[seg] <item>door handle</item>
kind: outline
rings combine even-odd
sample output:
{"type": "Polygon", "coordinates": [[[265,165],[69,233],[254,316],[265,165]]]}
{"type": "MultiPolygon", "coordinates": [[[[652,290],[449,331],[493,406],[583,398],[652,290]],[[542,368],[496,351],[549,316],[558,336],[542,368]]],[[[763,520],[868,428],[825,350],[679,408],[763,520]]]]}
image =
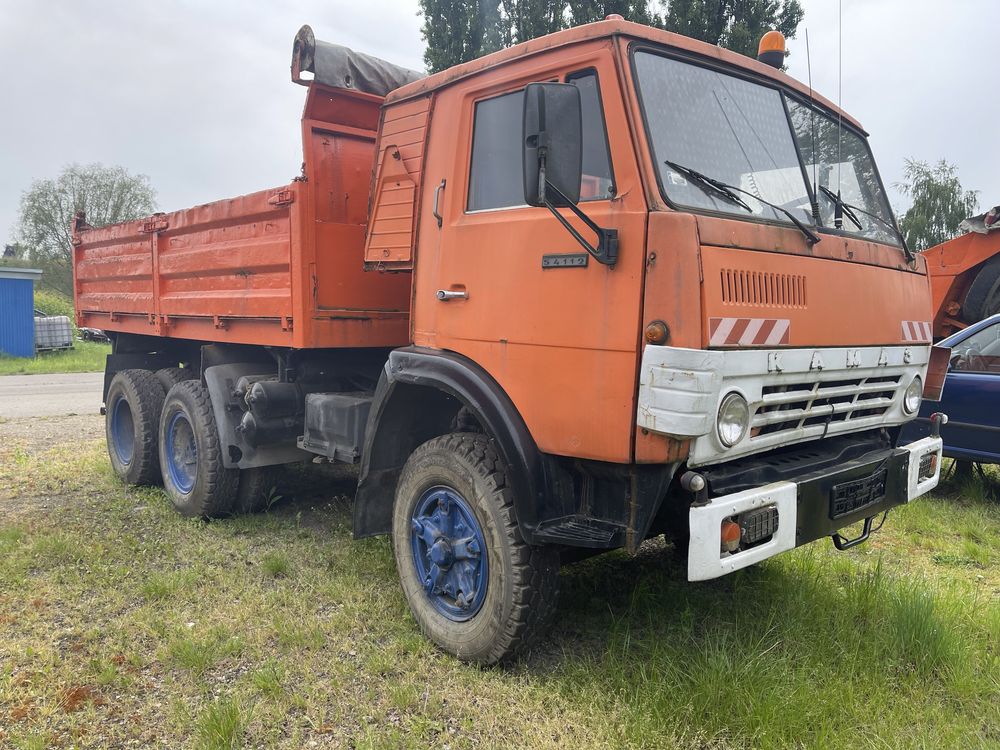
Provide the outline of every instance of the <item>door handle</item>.
{"type": "Polygon", "coordinates": [[[451,290],[439,289],[436,293],[436,298],[440,301],[446,302],[455,299],[468,299],[468,292],[464,290],[451,290]]]}
{"type": "Polygon", "coordinates": [[[442,225],[443,219],[439,211],[439,205],[440,195],[446,185],[446,180],[442,179],[439,185],[436,187],[434,195],[433,210],[432,212],[437,222],[439,229],[442,225]]]}

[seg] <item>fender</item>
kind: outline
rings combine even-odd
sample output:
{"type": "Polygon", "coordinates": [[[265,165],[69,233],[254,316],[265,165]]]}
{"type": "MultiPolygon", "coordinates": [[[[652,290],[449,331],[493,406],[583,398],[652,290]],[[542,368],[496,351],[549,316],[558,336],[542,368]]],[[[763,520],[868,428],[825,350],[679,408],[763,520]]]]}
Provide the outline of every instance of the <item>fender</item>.
{"type": "Polygon", "coordinates": [[[538,510],[545,506],[549,481],[545,460],[513,403],[496,381],[481,366],[456,353],[408,346],[391,352],[378,382],[367,426],[354,513],[354,536],[358,538],[390,533],[395,487],[403,466],[413,449],[425,440],[449,432],[451,419],[461,406],[468,408],[495,442],[509,469],[509,478],[514,494],[515,511],[522,537],[530,544],[537,542],[538,510]]]}

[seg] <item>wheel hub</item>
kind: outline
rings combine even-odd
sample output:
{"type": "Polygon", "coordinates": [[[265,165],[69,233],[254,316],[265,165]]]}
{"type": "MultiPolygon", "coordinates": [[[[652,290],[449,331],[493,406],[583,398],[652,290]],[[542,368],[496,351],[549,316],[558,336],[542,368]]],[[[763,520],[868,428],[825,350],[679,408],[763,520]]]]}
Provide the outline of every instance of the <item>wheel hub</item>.
{"type": "Polygon", "coordinates": [[[457,491],[448,487],[434,487],[423,494],[417,504],[411,518],[411,545],[416,572],[432,605],[447,618],[456,621],[468,620],[479,611],[485,598],[488,576],[488,562],[484,553],[485,543],[482,530],[471,507],[457,491]]]}
{"type": "Polygon", "coordinates": [[[167,442],[166,451],[169,477],[174,486],[182,493],[188,493],[193,489],[197,473],[197,446],[192,425],[183,413],[179,411],[173,414],[168,425],[166,438],[167,442]]]}

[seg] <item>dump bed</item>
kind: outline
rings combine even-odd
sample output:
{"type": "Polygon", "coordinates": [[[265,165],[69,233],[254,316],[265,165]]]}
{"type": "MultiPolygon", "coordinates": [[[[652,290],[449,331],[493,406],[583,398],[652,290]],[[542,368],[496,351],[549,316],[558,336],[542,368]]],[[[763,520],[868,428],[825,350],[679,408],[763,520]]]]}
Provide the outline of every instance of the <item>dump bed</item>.
{"type": "Polygon", "coordinates": [[[409,343],[410,274],[364,271],[364,248],[369,194],[382,96],[311,82],[302,120],[303,175],[286,186],[103,228],[90,228],[81,217],[74,229],[74,289],[78,325],[111,331],[220,342],[307,348],[397,346],[409,343]]]}

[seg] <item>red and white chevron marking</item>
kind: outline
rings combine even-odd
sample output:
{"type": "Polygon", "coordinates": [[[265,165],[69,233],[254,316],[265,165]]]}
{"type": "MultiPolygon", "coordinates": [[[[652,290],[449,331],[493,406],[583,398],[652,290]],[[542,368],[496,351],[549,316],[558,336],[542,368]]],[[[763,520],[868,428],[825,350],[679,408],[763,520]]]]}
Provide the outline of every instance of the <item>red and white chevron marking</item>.
{"type": "Polygon", "coordinates": [[[911,342],[930,342],[932,339],[932,323],[924,321],[902,321],[902,334],[904,341],[911,342]]]}
{"type": "Polygon", "coordinates": [[[766,346],[787,345],[789,341],[790,319],[765,319],[732,317],[710,318],[710,346],[766,346]]]}

